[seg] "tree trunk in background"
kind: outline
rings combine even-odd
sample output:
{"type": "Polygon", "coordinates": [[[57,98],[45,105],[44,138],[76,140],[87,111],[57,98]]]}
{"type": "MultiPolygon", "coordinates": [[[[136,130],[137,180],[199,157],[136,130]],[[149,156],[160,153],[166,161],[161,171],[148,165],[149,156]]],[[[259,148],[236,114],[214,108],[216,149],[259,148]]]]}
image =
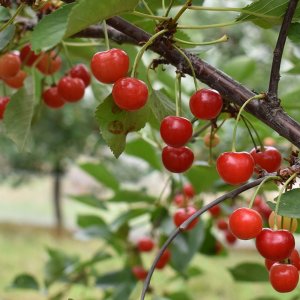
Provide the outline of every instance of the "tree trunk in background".
{"type": "Polygon", "coordinates": [[[63,169],[61,165],[61,161],[57,161],[54,165],[53,172],[53,205],[55,221],[55,229],[58,234],[61,234],[63,229],[63,222],[62,201],[62,181],[63,169]]]}

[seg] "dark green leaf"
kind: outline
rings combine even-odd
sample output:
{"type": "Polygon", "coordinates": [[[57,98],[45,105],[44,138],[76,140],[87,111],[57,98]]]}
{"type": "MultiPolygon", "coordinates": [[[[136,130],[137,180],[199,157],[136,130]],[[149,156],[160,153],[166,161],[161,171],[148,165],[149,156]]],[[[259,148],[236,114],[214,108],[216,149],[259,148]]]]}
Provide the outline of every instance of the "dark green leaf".
{"type": "Polygon", "coordinates": [[[233,277],[236,281],[257,282],[268,282],[269,280],[269,275],[266,269],[263,265],[255,263],[241,263],[233,268],[229,268],[229,271],[233,277]]]}
{"type": "Polygon", "coordinates": [[[173,300],[192,300],[191,296],[185,291],[178,291],[167,295],[168,297],[168,299],[173,300]]]}
{"type": "Polygon", "coordinates": [[[96,215],[78,215],[77,218],[77,223],[81,228],[85,228],[93,226],[101,226],[106,225],[105,221],[100,217],[96,215]]]}
{"type": "Polygon", "coordinates": [[[108,202],[126,202],[131,203],[142,202],[150,204],[152,204],[155,202],[156,198],[156,197],[148,195],[144,192],[143,191],[125,190],[120,190],[116,192],[116,193],[113,197],[108,200],[108,202]]]}
{"type": "Polygon", "coordinates": [[[116,106],[111,95],[105,99],[103,103],[98,106],[96,112],[96,118],[99,124],[100,131],[103,138],[112,151],[116,158],[118,158],[124,150],[126,142],[126,137],[129,132],[137,131],[144,127],[148,119],[149,111],[148,105],[138,110],[139,111],[130,112],[122,110],[116,106]]]}
{"type": "MultiPolygon", "coordinates": [[[[283,193],[279,205],[278,214],[280,215],[289,217],[294,218],[300,218],[300,188],[297,188],[283,193]]],[[[275,203],[270,201],[266,202],[270,207],[273,210],[275,210],[275,203]]],[[[276,202],[278,198],[274,198],[275,202],[276,202]]]]}
{"type": "Polygon", "coordinates": [[[11,99],[7,106],[6,111],[4,115],[4,123],[7,136],[17,145],[20,151],[24,150],[26,148],[28,139],[30,133],[31,123],[33,116],[35,101],[34,88],[31,76],[25,80],[25,86],[17,91],[16,93],[11,96],[11,99]]]}
{"type": "Polygon", "coordinates": [[[82,169],[90,175],[93,176],[96,180],[104,185],[109,188],[116,190],[119,188],[119,183],[113,174],[106,168],[104,164],[85,163],[80,165],[81,169],[82,169]]]}
{"type": "Polygon", "coordinates": [[[11,16],[10,15],[9,9],[6,8],[2,6],[0,6],[0,22],[7,21],[9,20],[11,16]]]}
{"type": "Polygon", "coordinates": [[[131,281],[132,277],[132,274],[130,269],[124,269],[112,272],[111,272],[101,275],[96,278],[96,286],[102,288],[115,287],[119,285],[123,282],[126,281],[131,281]]]}
{"type": "Polygon", "coordinates": [[[75,5],[75,3],[71,3],[63,6],[50,14],[46,16],[38,23],[33,32],[31,38],[31,43],[33,51],[38,52],[42,50],[48,50],[56,45],[61,42],[63,38],[66,31],[68,21],[68,17],[72,9],[75,5]]]}
{"type": "Polygon", "coordinates": [[[68,20],[68,24],[65,36],[67,37],[72,35],[84,29],[90,25],[94,24],[125,12],[132,11],[136,6],[139,0],[129,0],[125,1],[121,0],[111,0],[108,5],[107,1],[91,0],[84,0],[77,2],[70,15],[68,20]]]}
{"type": "Polygon", "coordinates": [[[291,24],[289,29],[288,36],[291,41],[295,43],[300,43],[300,23],[295,23],[291,24]]]}
{"type": "Polygon", "coordinates": [[[28,289],[39,290],[39,285],[36,279],[32,276],[28,274],[21,274],[15,277],[11,286],[12,288],[19,289],[28,289]]]}
{"type": "Polygon", "coordinates": [[[102,209],[106,209],[106,207],[102,200],[99,199],[93,195],[82,195],[78,196],[70,196],[70,198],[80,203],[88,205],[94,207],[102,209]]]}
{"type": "Polygon", "coordinates": [[[127,143],[125,151],[127,154],[135,156],[140,158],[147,162],[148,162],[149,165],[155,169],[160,170],[161,168],[161,164],[158,158],[158,154],[155,150],[154,146],[144,140],[140,139],[137,139],[127,143]]]}
{"type": "Polygon", "coordinates": [[[211,231],[213,223],[212,219],[209,219],[209,220],[206,224],[204,236],[204,240],[202,243],[202,245],[199,251],[203,254],[208,255],[215,255],[216,253],[216,245],[217,241],[215,237],[212,233],[211,231]]]}
{"type": "Polygon", "coordinates": [[[4,49],[11,41],[13,39],[15,32],[15,25],[11,24],[13,25],[10,25],[4,30],[0,32],[0,50],[4,49]]]}

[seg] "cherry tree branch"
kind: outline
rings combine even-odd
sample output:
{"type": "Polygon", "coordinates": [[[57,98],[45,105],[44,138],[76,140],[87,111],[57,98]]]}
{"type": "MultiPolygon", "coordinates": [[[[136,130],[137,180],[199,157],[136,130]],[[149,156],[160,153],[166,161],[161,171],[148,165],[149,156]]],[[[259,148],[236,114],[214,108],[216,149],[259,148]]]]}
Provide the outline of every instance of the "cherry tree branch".
{"type": "Polygon", "coordinates": [[[280,69],[282,57],[287,37],[289,28],[291,23],[298,4],[299,0],[291,0],[288,5],[279,34],[277,42],[274,50],[273,59],[270,76],[269,87],[267,95],[268,95],[268,99],[271,105],[275,107],[279,107],[278,91],[278,87],[280,79],[280,69]]]}

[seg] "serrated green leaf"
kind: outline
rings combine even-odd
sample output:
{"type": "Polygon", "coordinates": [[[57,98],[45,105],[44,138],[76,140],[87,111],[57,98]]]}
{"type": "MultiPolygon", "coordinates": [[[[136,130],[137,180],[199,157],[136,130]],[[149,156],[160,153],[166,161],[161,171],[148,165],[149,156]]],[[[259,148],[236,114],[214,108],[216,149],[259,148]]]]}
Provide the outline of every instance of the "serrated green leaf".
{"type": "Polygon", "coordinates": [[[15,25],[13,24],[11,24],[4,30],[0,32],[0,50],[4,49],[11,41],[13,38],[15,34],[15,25]]]}
{"type": "Polygon", "coordinates": [[[106,168],[104,164],[85,163],[80,165],[81,169],[82,169],[97,180],[99,182],[109,188],[113,190],[117,190],[119,187],[119,183],[118,181],[112,173],[106,168]]]}
{"type": "Polygon", "coordinates": [[[80,195],[78,196],[70,196],[70,198],[78,202],[89,206],[98,208],[102,209],[106,209],[106,207],[102,200],[100,199],[99,199],[93,195],[80,195]]]}
{"type": "Polygon", "coordinates": [[[118,191],[117,191],[113,197],[108,200],[108,202],[120,202],[134,203],[141,202],[153,204],[156,199],[157,198],[149,195],[148,195],[143,191],[127,190],[123,189],[118,191]]]}
{"type": "Polygon", "coordinates": [[[63,6],[50,14],[46,16],[38,23],[33,32],[31,38],[31,43],[33,51],[38,52],[42,50],[44,51],[48,50],[61,42],[63,38],[66,31],[67,25],[68,17],[76,3],[72,3],[63,6]]]}
{"type": "Polygon", "coordinates": [[[36,279],[32,276],[28,274],[21,274],[17,276],[16,276],[13,281],[11,285],[12,288],[17,289],[26,289],[39,290],[39,285],[36,279]]]}
{"type": "Polygon", "coordinates": [[[32,79],[30,76],[25,81],[24,87],[18,90],[15,94],[11,96],[11,99],[8,104],[4,116],[4,124],[7,136],[17,145],[20,151],[27,150],[27,142],[30,134],[31,122],[33,117],[35,101],[34,103],[34,89],[32,79]]]}
{"type": "MultiPolygon", "coordinates": [[[[279,202],[278,214],[282,216],[285,216],[293,218],[300,218],[300,188],[296,188],[296,189],[291,190],[284,193],[281,197],[280,204],[279,202]]],[[[275,210],[275,205],[277,205],[273,202],[269,201],[267,203],[272,210],[275,210]]],[[[278,200],[278,197],[274,198],[275,202],[278,200]]]]}
{"type": "Polygon", "coordinates": [[[242,263],[232,268],[229,268],[229,271],[233,277],[236,281],[257,282],[268,282],[269,280],[269,275],[266,269],[263,265],[255,263],[242,263]]]}
{"type": "Polygon", "coordinates": [[[109,5],[106,1],[92,0],[84,0],[77,2],[70,15],[69,14],[67,29],[64,37],[68,37],[84,29],[88,26],[107,19],[125,12],[131,11],[135,8],[139,1],[140,0],[110,0],[109,5]]]}
{"type": "Polygon", "coordinates": [[[77,218],[77,223],[81,228],[85,228],[93,226],[105,226],[106,224],[104,220],[100,217],[96,215],[78,215],[77,218]]]}
{"type": "Polygon", "coordinates": [[[105,141],[112,151],[115,157],[118,158],[125,149],[127,133],[137,131],[144,127],[148,119],[149,115],[149,109],[148,105],[138,110],[133,112],[129,112],[121,109],[117,107],[111,95],[105,99],[104,102],[97,107],[95,115],[99,125],[101,135],[105,141]]]}

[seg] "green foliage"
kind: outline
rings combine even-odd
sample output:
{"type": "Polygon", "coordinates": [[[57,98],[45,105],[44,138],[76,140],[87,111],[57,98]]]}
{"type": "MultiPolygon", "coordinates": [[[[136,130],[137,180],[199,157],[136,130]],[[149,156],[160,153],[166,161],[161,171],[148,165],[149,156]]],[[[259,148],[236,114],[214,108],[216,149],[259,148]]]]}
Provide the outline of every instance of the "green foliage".
{"type": "Polygon", "coordinates": [[[11,24],[13,25],[10,25],[4,30],[0,32],[0,50],[3,50],[10,42],[13,38],[15,34],[15,25],[11,24]]]}
{"type": "Polygon", "coordinates": [[[229,268],[229,271],[233,277],[236,281],[257,282],[265,282],[269,281],[269,275],[265,267],[262,265],[254,263],[242,263],[232,268],[229,268]]]}
{"type": "Polygon", "coordinates": [[[21,274],[17,276],[16,276],[13,281],[11,287],[11,288],[20,289],[26,289],[39,290],[39,285],[36,279],[32,276],[28,274],[21,274]]]}

